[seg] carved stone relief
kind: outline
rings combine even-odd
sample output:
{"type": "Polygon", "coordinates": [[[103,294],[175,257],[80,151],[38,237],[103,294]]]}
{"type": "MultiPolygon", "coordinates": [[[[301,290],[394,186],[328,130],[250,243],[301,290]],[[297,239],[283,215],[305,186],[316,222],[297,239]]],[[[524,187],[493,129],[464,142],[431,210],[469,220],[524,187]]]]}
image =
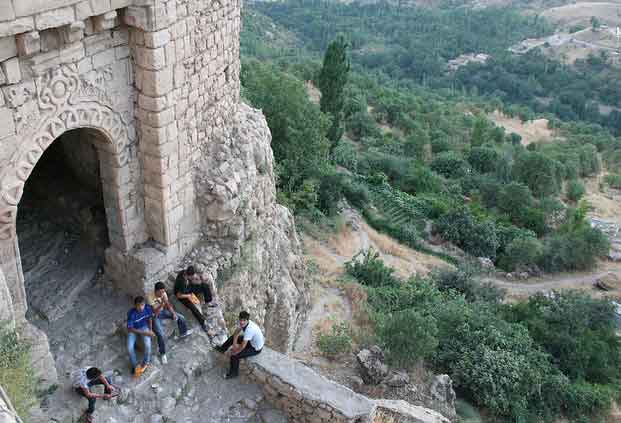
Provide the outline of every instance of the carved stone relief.
{"type": "MultiPolygon", "coordinates": [[[[112,75],[104,69],[92,79],[85,80],[81,79],[75,65],[67,65],[49,71],[37,79],[36,84],[37,105],[40,110],[40,115],[35,125],[25,118],[22,124],[22,129],[32,126],[37,129],[22,134],[22,141],[19,146],[19,151],[12,159],[0,182],[0,240],[12,239],[15,235],[15,221],[17,213],[17,206],[22,195],[25,182],[43,153],[55,139],[68,130],[80,128],[92,128],[100,130],[110,142],[101,146],[112,153],[118,167],[124,166],[128,161],[130,152],[128,130],[121,115],[108,106],[100,91],[101,85],[112,75]]],[[[33,91],[31,86],[11,87],[5,94],[7,101],[12,102],[19,108],[29,103],[28,95],[32,96],[33,91]]]]}

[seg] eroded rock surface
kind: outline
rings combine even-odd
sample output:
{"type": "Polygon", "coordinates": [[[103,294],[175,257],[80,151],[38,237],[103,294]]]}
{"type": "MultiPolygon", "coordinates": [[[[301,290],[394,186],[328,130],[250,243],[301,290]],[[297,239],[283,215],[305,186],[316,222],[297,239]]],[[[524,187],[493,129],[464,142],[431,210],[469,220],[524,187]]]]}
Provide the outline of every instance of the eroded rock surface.
{"type": "Polygon", "coordinates": [[[193,263],[216,283],[226,310],[234,314],[243,309],[249,310],[253,319],[265,329],[268,344],[279,351],[290,351],[298,328],[307,312],[310,299],[305,278],[305,269],[299,241],[290,211],[276,202],[273,152],[270,147],[271,135],[261,112],[243,104],[239,108],[236,124],[231,128],[213,135],[213,142],[203,145],[202,158],[197,164],[195,184],[202,231],[200,244],[186,258],[184,265],[193,263]]]}
{"type": "Polygon", "coordinates": [[[373,346],[368,349],[364,349],[359,352],[356,357],[360,366],[362,379],[368,384],[380,384],[388,374],[389,370],[387,365],[384,362],[384,355],[382,350],[377,346],[373,346]]]}

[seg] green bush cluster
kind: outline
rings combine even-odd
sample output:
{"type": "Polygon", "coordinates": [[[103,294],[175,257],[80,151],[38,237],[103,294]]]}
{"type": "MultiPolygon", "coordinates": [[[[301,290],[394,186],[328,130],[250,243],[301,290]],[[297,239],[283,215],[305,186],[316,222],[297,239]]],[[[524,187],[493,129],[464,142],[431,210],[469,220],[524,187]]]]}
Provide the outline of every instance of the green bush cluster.
{"type": "Polygon", "coordinates": [[[390,361],[401,366],[411,365],[422,359],[433,365],[437,371],[448,373],[459,390],[470,400],[497,416],[502,416],[511,421],[532,422],[553,420],[563,415],[577,419],[606,411],[618,394],[621,359],[621,344],[616,336],[612,304],[606,300],[593,299],[581,292],[568,292],[552,297],[537,296],[515,305],[502,305],[502,293],[476,281],[467,270],[438,270],[428,279],[400,280],[383,264],[377,255],[372,254],[365,260],[348,266],[349,271],[366,289],[379,343],[386,347],[390,361]]]}
{"type": "Polygon", "coordinates": [[[566,192],[567,198],[571,201],[576,202],[580,200],[585,195],[586,191],[584,184],[578,180],[574,179],[568,182],[566,192]]]}
{"type": "Polygon", "coordinates": [[[604,180],[606,184],[608,184],[611,188],[620,189],[621,189],[621,174],[610,174],[605,176],[604,180]]]}
{"type": "Polygon", "coordinates": [[[10,329],[7,322],[0,322],[0,384],[6,391],[19,416],[28,416],[30,408],[36,404],[36,380],[30,362],[30,353],[31,347],[20,338],[15,330],[10,329]]]}
{"type": "Polygon", "coordinates": [[[326,334],[324,333],[320,334],[317,341],[317,345],[320,351],[325,355],[332,358],[351,351],[353,342],[349,326],[345,321],[340,323],[334,323],[331,327],[330,332],[326,334]]]}

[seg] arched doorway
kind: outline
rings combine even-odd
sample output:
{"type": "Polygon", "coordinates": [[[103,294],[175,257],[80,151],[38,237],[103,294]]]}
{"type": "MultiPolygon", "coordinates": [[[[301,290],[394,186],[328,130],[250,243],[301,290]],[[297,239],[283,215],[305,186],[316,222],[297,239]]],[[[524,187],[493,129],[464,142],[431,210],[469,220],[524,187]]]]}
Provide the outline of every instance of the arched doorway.
{"type": "Polygon", "coordinates": [[[40,158],[26,182],[19,205],[17,220],[17,231],[22,267],[30,317],[52,322],[62,317],[73,308],[78,295],[100,274],[104,264],[104,253],[109,243],[99,159],[96,145],[106,142],[100,133],[91,129],[74,129],[64,133],[51,144],[40,158]]]}
{"type": "MultiPolygon", "coordinates": [[[[48,362],[46,366],[54,366],[60,376],[92,359],[100,363],[103,359],[97,353],[109,358],[123,354],[123,343],[115,339],[113,343],[103,339],[113,337],[130,304],[127,294],[113,286],[108,274],[104,272],[107,250],[118,247],[118,228],[122,226],[124,192],[129,193],[127,180],[123,190],[118,179],[127,163],[114,160],[108,135],[100,129],[81,127],[64,131],[49,143],[27,175],[17,206],[15,233],[20,269],[27,307],[26,320],[47,335],[54,363],[48,362]],[[113,352],[107,345],[114,347],[113,352]]],[[[34,334],[41,333],[30,327],[34,334]]]]}

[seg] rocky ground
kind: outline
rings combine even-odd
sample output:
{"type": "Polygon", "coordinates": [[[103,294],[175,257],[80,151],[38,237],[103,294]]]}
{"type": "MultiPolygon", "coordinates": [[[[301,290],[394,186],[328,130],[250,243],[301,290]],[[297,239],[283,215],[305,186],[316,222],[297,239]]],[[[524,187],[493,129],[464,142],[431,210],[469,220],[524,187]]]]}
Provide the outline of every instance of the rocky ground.
{"type": "MultiPolygon", "coordinates": [[[[77,422],[87,403],[71,390],[70,374],[73,369],[93,365],[115,372],[115,383],[122,387],[123,393],[119,398],[109,401],[98,401],[96,422],[117,423],[195,422],[266,423],[286,422],[284,416],[264,401],[259,387],[246,382],[223,380],[227,360],[213,350],[211,346],[221,343],[226,336],[221,309],[204,307],[210,328],[216,335],[211,339],[201,331],[193,318],[188,318],[196,330],[190,338],[179,340],[172,322],[167,322],[169,334],[168,353],[169,362],[166,366],[161,363],[158,353],[154,351],[153,366],[141,379],[135,380],[129,373],[129,364],[126,350],[125,315],[130,300],[118,296],[108,287],[104,277],[96,278],[78,295],[76,307],[61,319],[42,324],[49,338],[59,377],[59,387],[44,399],[40,413],[34,417],[33,422],[77,422]]],[[[177,310],[184,312],[180,305],[177,310]]]]}
{"type": "Polygon", "coordinates": [[[105,216],[98,207],[97,196],[54,167],[45,165],[38,169],[40,178],[27,187],[19,217],[18,230],[29,307],[28,320],[47,335],[58,375],[59,384],[45,395],[41,407],[30,420],[34,423],[77,423],[86,407],[86,401],[71,390],[70,373],[77,368],[91,366],[114,371],[116,384],[122,387],[123,394],[118,398],[108,401],[98,400],[96,423],[161,423],[165,422],[280,423],[288,420],[264,400],[259,387],[251,383],[223,380],[227,361],[211,347],[220,344],[227,336],[221,307],[204,309],[213,336],[212,340],[201,330],[193,317],[178,303],[177,310],[184,313],[196,330],[190,338],[178,340],[172,322],[166,322],[170,335],[167,366],[161,363],[154,343],[153,367],[140,379],[135,381],[129,373],[129,363],[126,347],[126,314],[133,300],[115,290],[103,271],[103,251],[107,244],[105,216]],[[37,181],[47,182],[52,177],[58,183],[37,185],[37,181]]]}

